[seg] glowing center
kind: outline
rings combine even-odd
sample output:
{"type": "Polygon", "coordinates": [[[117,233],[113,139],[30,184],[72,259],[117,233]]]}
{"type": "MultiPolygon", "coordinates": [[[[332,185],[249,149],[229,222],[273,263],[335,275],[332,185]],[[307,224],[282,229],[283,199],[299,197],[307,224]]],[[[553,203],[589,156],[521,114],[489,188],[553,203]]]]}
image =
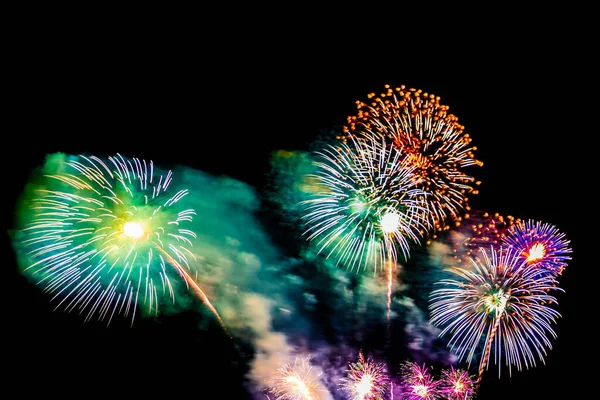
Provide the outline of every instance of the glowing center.
{"type": "Polygon", "coordinates": [[[463,386],[462,382],[459,381],[455,383],[454,388],[454,392],[456,393],[460,393],[462,391],[463,387],[463,386]]]}
{"type": "Polygon", "coordinates": [[[125,235],[134,239],[137,239],[143,236],[144,232],[143,226],[135,222],[128,222],[124,225],[123,230],[125,235]]]}
{"type": "Polygon", "coordinates": [[[299,392],[304,398],[309,399],[310,399],[310,391],[306,384],[304,383],[302,379],[301,379],[297,377],[291,376],[286,378],[286,380],[292,387],[295,392],[299,392]]]}
{"type": "Polygon", "coordinates": [[[391,213],[387,213],[382,217],[380,222],[382,231],[387,234],[390,233],[395,232],[398,228],[400,224],[400,215],[396,213],[392,212],[391,213]]]}
{"type": "Polygon", "coordinates": [[[526,261],[529,262],[533,262],[542,259],[545,255],[545,248],[543,244],[541,243],[536,243],[530,248],[528,256],[526,261]]]}
{"type": "Polygon", "coordinates": [[[427,396],[428,394],[428,387],[425,385],[422,384],[412,385],[413,392],[418,396],[423,398],[427,396]]]}
{"type": "Polygon", "coordinates": [[[370,375],[366,374],[365,374],[356,386],[356,391],[358,395],[359,395],[361,399],[365,397],[368,393],[369,394],[372,388],[372,379],[370,375]]]}
{"type": "Polygon", "coordinates": [[[502,314],[504,310],[509,297],[510,296],[501,289],[497,289],[499,290],[486,296],[484,301],[486,308],[489,313],[495,312],[497,316],[502,314]]]}

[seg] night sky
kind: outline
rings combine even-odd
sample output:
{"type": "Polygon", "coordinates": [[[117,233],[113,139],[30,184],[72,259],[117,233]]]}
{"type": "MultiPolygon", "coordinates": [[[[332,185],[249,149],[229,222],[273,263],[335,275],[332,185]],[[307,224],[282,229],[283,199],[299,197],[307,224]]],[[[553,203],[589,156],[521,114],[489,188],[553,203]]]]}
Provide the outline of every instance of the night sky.
{"type": "MultiPolygon", "coordinates": [[[[469,51],[459,47],[439,59],[447,67],[431,68],[430,60],[397,54],[391,57],[336,48],[335,42],[320,43],[318,50],[311,44],[289,43],[289,48],[252,36],[226,46],[133,38],[106,45],[100,35],[88,41],[36,39],[22,64],[21,89],[12,102],[18,108],[18,123],[11,128],[16,145],[11,146],[8,199],[10,210],[33,168],[43,163],[46,152],[85,153],[107,156],[118,152],[127,156],[154,160],[157,165],[183,165],[216,175],[225,175],[252,185],[261,196],[267,192],[270,154],[277,150],[307,150],[321,132],[343,124],[356,108],[354,102],[387,83],[419,88],[438,95],[470,133],[484,167],[471,171],[481,181],[480,194],[471,198],[471,208],[553,223],[570,238],[574,255],[560,281],[567,294],[558,295],[562,317],[554,328],[558,334],[544,365],[508,376],[506,368],[498,381],[495,366],[486,373],[478,399],[558,398],[556,385],[566,385],[572,370],[576,346],[575,323],[577,317],[576,288],[580,226],[584,211],[569,204],[570,176],[575,174],[578,147],[572,131],[571,100],[567,94],[573,77],[552,63],[557,55],[544,50],[515,52],[509,46],[465,59],[469,51]]],[[[81,317],[54,311],[46,296],[17,272],[13,249],[8,242],[4,282],[10,293],[3,325],[9,336],[3,356],[8,386],[29,395],[88,397],[88,393],[139,397],[158,394],[173,397],[246,399],[244,376],[252,357],[252,345],[227,338],[213,322],[201,330],[201,320],[207,316],[191,311],[150,320],[138,319],[132,329],[124,322],[107,328],[101,323],[83,323],[81,317]]],[[[292,258],[304,240],[285,233],[286,228],[265,197],[258,218],[281,251],[292,258]]],[[[12,213],[7,222],[12,226],[12,213]]]]}

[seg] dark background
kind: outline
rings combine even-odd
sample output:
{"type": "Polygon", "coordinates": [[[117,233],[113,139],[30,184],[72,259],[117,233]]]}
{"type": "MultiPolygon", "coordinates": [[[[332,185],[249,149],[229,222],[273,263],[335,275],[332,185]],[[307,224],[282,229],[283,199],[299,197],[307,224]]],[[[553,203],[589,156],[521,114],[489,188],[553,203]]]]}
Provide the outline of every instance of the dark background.
{"type": "MultiPolygon", "coordinates": [[[[479,399],[559,399],[558,389],[571,384],[576,349],[582,349],[574,327],[577,316],[577,272],[581,267],[579,248],[583,211],[572,198],[582,150],[581,132],[574,127],[580,100],[575,68],[565,68],[561,60],[574,59],[574,53],[550,38],[499,39],[483,46],[466,46],[461,40],[429,44],[420,49],[416,40],[401,41],[397,47],[356,44],[352,38],[305,40],[278,37],[277,31],[245,31],[229,42],[224,31],[153,33],[134,31],[124,35],[109,35],[110,26],[80,38],[78,31],[55,27],[56,31],[43,31],[31,36],[14,58],[16,90],[8,110],[16,122],[5,133],[5,151],[9,152],[10,166],[4,188],[10,211],[32,168],[42,165],[46,152],[115,154],[154,160],[159,165],[180,164],[242,180],[260,189],[265,187],[271,151],[306,149],[322,130],[342,124],[355,109],[354,101],[388,84],[416,87],[440,96],[473,138],[484,167],[473,173],[484,182],[471,202],[473,208],[553,223],[568,235],[575,255],[560,280],[567,294],[559,296],[562,318],[556,327],[558,335],[544,365],[497,380],[494,370],[486,374],[479,399]]],[[[204,332],[198,329],[199,315],[189,313],[150,321],[138,319],[133,328],[121,323],[109,328],[93,323],[83,324],[79,316],[53,312],[46,296],[17,273],[12,249],[8,245],[5,283],[10,295],[3,326],[10,337],[6,341],[3,373],[9,387],[27,395],[86,396],[90,393],[141,397],[146,395],[191,396],[198,398],[244,398],[242,380],[251,352],[247,346],[230,342],[215,326],[204,332]]],[[[9,213],[7,223],[11,227],[13,215],[9,213]]]]}

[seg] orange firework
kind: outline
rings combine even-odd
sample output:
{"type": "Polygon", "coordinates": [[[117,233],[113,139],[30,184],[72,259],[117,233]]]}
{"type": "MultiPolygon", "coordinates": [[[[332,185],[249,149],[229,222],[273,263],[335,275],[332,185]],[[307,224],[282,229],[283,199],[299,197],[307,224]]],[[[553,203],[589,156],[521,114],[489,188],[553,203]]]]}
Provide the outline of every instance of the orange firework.
{"type": "Polygon", "coordinates": [[[393,88],[386,84],[386,91],[378,95],[372,93],[368,95],[369,103],[357,101],[358,115],[348,117],[348,125],[344,127],[343,141],[353,136],[382,138],[394,146],[401,154],[404,159],[409,160],[415,169],[413,173],[418,176],[421,189],[426,193],[425,198],[428,204],[431,222],[435,231],[448,230],[450,222],[458,218],[463,210],[468,210],[468,195],[477,193],[473,186],[480,184],[461,170],[465,167],[476,165],[480,166],[484,164],[474,158],[476,147],[472,146],[470,136],[464,132],[464,127],[458,123],[458,118],[448,112],[449,107],[441,104],[439,97],[417,89],[408,89],[404,86],[393,88]]]}

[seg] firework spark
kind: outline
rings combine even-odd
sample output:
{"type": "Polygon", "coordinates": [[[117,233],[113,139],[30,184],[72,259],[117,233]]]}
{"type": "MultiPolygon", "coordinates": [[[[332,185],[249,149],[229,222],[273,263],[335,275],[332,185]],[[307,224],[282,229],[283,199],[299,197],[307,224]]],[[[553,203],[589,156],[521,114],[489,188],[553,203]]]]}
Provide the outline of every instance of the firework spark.
{"type": "Polygon", "coordinates": [[[428,369],[424,364],[422,367],[415,363],[407,360],[401,367],[402,394],[402,398],[406,400],[434,400],[439,398],[439,393],[438,388],[439,382],[434,379],[428,371],[428,369]]]}
{"type": "Polygon", "coordinates": [[[308,227],[306,232],[309,240],[316,240],[319,251],[325,253],[350,270],[359,270],[368,266],[376,271],[385,268],[387,259],[395,265],[398,247],[406,259],[409,255],[409,241],[419,242],[421,236],[427,229],[427,208],[421,199],[423,192],[415,187],[416,183],[412,174],[414,167],[401,159],[400,153],[383,142],[364,139],[329,147],[316,155],[320,159],[314,164],[318,172],[313,176],[319,187],[312,199],[303,202],[306,211],[303,217],[308,227]]]}
{"type": "Polygon", "coordinates": [[[460,262],[469,258],[479,256],[478,251],[482,248],[488,248],[492,246],[496,248],[501,246],[507,232],[517,224],[521,223],[520,219],[509,216],[503,216],[497,213],[493,214],[479,211],[474,211],[457,219],[455,232],[459,233],[454,238],[459,238],[453,244],[455,254],[460,262]]]}
{"type": "Polygon", "coordinates": [[[460,359],[466,358],[470,365],[481,342],[485,338],[484,353],[480,361],[478,383],[489,362],[491,348],[494,347],[494,360],[498,364],[500,372],[503,353],[510,372],[513,365],[519,370],[535,366],[536,356],[543,362],[547,350],[552,348],[548,335],[557,338],[550,324],[555,323],[560,314],[548,305],[557,300],[547,292],[556,288],[556,279],[552,276],[537,276],[535,268],[528,268],[520,254],[511,248],[496,250],[491,247],[489,256],[485,250],[481,250],[482,260],[470,258],[471,267],[452,267],[447,270],[458,278],[439,281],[445,288],[433,291],[431,297],[431,323],[443,328],[439,336],[450,334],[449,347],[455,351],[460,359]]]}
{"type": "Polygon", "coordinates": [[[361,351],[358,362],[351,363],[347,372],[347,377],[342,379],[341,388],[347,392],[351,400],[383,400],[387,387],[388,380],[386,372],[386,368],[384,364],[365,359],[361,351]]]}
{"type": "Polygon", "coordinates": [[[320,374],[315,371],[310,363],[310,358],[305,358],[297,357],[294,361],[278,369],[278,375],[275,381],[275,386],[269,391],[274,395],[276,400],[322,400],[326,399],[327,391],[320,380],[320,374]]]}
{"type": "Polygon", "coordinates": [[[449,107],[440,104],[440,98],[417,89],[407,89],[403,86],[394,89],[386,85],[386,91],[378,96],[372,93],[368,96],[370,104],[357,101],[358,114],[348,118],[348,124],[345,128],[346,137],[373,137],[383,139],[401,151],[407,161],[414,166],[414,174],[420,177],[419,186],[427,195],[427,201],[430,207],[432,221],[436,230],[444,230],[449,229],[448,221],[457,218],[463,209],[468,210],[468,193],[476,194],[477,190],[473,188],[474,178],[465,174],[462,169],[469,166],[483,164],[474,158],[475,147],[471,145],[471,137],[464,132],[464,127],[458,123],[458,118],[448,112],[449,107]]]}
{"type": "Polygon", "coordinates": [[[447,369],[442,370],[442,376],[439,389],[443,397],[449,400],[469,400],[474,398],[475,392],[474,383],[468,372],[460,369],[454,369],[452,366],[449,370],[447,369]]]}
{"type": "Polygon", "coordinates": [[[548,224],[530,220],[528,221],[519,223],[512,227],[504,238],[503,243],[507,246],[513,247],[528,264],[536,266],[541,271],[547,271],[555,275],[561,275],[567,264],[567,260],[572,259],[569,255],[572,251],[569,246],[569,241],[566,240],[564,233],[559,232],[555,226],[548,224]]]}
{"type": "Polygon", "coordinates": [[[115,314],[131,315],[132,324],[140,302],[148,306],[143,310],[150,314],[158,314],[159,305],[166,297],[175,302],[175,294],[172,280],[175,275],[184,278],[186,285],[192,285],[203,301],[222,323],[214,307],[188,272],[196,258],[191,250],[196,234],[187,228],[196,212],[181,206],[182,200],[188,193],[187,189],[172,190],[172,172],[158,174],[152,162],[117,155],[106,162],[96,157],[79,156],[61,163],[57,173],[46,176],[47,180],[29,203],[33,214],[21,232],[22,244],[28,251],[27,255],[32,261],[23,271],[31,277],[54,299],[60,299],[56,308],[62,308],[70,312],[76,310],[86,315],[86,321],[97,315],[98,319],[111,321],[115,314]]]}

